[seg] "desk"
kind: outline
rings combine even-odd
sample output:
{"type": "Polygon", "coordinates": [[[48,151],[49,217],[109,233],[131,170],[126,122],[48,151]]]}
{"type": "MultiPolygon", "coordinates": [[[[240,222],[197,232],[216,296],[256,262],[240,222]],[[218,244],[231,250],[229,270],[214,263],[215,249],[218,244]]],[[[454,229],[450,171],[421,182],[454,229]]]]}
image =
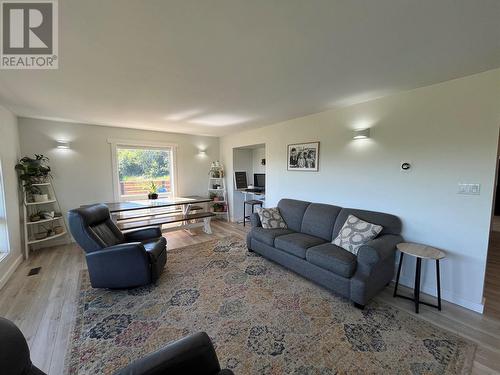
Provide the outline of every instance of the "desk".
{"type": "MultiPolygon", "coordinates": [[[[112,216],[125,212],[131,212],[139,210],[150,210],[158,208],[166,208],[170,207],[181,206],[183,217],[177,218],[175,222],[180,222],[181,225],[171,228],[162,229],[163,232],[182,229],[189,229],[202,226],[206,233],[211,234],[210,221],[212,215],[208,215],[208,212],[201,213],[200,218],[203,222],[196,222],[196,217],[190,213],[193,204],[209,203],[212,199],[198,196],[189,196],[187,197],[179,197],[168,199],[142,200],[106,203],[106,205],[109,209],[112,216]],[[186,220],[181,219],[186,218],[186,220]]],[[[133,222],[140,218],[144,218],[143,213],[136,216],[138,217],[131,216],[125,219],[127,223],[124,222],[119,225],[130,230],[133,226],[133,222]]],[[[152,219],[148,220],[142,219],[142,223],[153,222],[160,222],[163,220],[157,219],[155,221],[155,217],[160,216],[164,217],[169,214],[167,211],[159,212],[149,212],[152,219]]],[[[168,220],[164,220],[166,225],[168,220]]]]}
{"type": "MultiPolygon", "coordinates": [[[[242,221],[238,220],[238,223],[242,222],[245,226],[245,202],[249,200],[248,197],[250,195],[254,198],[263,201],[265,201],[265,190],[261,191],[248,191],[254,189],[236,189],[236,191],[241,193],[244,195],[243,200],[243,217],[242,221]]],[[[252,213],[253,211],[253,206],[252,208],[252,213]]]]}
{"type": "Polygon", "coordinates": [[[247,195],[260,196],[265,196],[265,190],[261,191],[248,191],[254,189],[238,189],[235,191],[237,191],[245,195],[245,200],[247,200],[247,195]]]}

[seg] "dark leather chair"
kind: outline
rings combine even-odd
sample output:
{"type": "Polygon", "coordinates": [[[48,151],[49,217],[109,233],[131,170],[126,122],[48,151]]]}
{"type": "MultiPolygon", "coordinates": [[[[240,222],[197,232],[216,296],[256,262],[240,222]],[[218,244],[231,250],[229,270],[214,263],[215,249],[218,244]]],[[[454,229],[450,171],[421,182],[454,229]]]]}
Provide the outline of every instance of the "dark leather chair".
{"type": "Polygon", "coordinates": [[[164,268],[167,260],[166,239],[162,236],[160,227],[149,227],[129,232],[122,233],[112,220],[107,206],[103,204],[97,204],[70,210],[68,214],[69,228],[75,240],[86,253],[86,258],[91,284],[94,288],[131,288],[146,285],[157,280],[164,268]]]}
{"type": "Polygon", "coordinates": [[[187,374],[206,375],[233,375],[232,371],[227,369],[221,370],[219,362],[213,345],[208,335],[204,332],[199,332],[171,343],[159,350],[131,363],[130,365],[115,373],[115,375],[183,375],[187,374]]]}
{"type": "MultiPolygon", "coordinates": [[[[163,348],[143,358],[133,362],[125,368],[117,372],[116,375],[182,375],[187,374],[210,375],[233,375],[231,370],[221,370],[216,353],[209,337],[205,332],[199,332],[191,335],[169,344],[163,348]]],[[[33,365],[30,358],[29,348],[23,334],[13,322],[0,317],[0,374],[11,375],[47,375],[33,365]]]]}
{"type": "Polygon", "coordinates": [[[0,317],[0,373],[7,375],[47,375],[32,364],[28,345],[22,333],[14,323],[4,318],[0,317]]]}

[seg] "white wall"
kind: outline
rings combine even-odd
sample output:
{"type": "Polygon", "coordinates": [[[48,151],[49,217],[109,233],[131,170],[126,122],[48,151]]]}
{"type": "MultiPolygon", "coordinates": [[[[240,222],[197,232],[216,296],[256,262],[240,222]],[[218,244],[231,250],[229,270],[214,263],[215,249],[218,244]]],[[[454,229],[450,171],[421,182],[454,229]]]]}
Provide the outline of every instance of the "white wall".
{"type": "Polygon", "coordinates": [[[43,154],[50,158],[50,165],[53,170],[55,188],[64,213],[68,210],[84,204],[99,202],[110,202],[114,200],[112,178],[111,146],[108,142],[109,138],[139,141],[148,141],[172,143],[177,144],[177,195],[208,195],[208,172],[211,160],[219,160],[219,138],[109,127],[24,118],[19,118],[19,130],[22,155],[43,154]],[[56,149],[56,139],[63,139],[71,142],[71,150],[56,149]],[[206,150],[207,156],[198,156],[198,149],[206,150]]]}
{"type": "MultiPolygon", "coordinates": [[[[500,119],[500,69],[487,72],[340,109],[325,112],[221,138],[221,158],[230,174],[232,171],[232,149],[250,144],[265,143],[267,156],[266,175],[266,206],[274,206],[280,198],[287,197],[393,213],[403,218],[403,234],[406,240],[425,243],[443,248],[449,254],[442,264],[442,290],[445,299],[478,311],[482,311],[482,296],[495,171],[495,165],[500,119]],[[321,141],[319,172],[286,171],[286,144],[306,141],[321,141]],[[477,196],[457,195],[458,182],[481,183],[481,194],[477,196]],[[352,141],[352,128],[372,127],[371,139],[363,141],[352,141]],[[409,173],[399,172],[400,161],[411,161],[414,167],[409,173]]],[[[423,291],[435,294],[434,265],[425,265],[423,279],[423,291]]],[[[402,279],[405,284],[413,285],[414,263],[404,263],[402,279]]],[[[233,194],[231,184],[229,194],[233,194]]]]}
{"type": "Polygon", "coordinates": [[[20,156],[19,140],[17,119],[15,115],[1,106],[0,107],[0,158],[2,166],[5,194],[5,205],[7,220],[8,232],[8,236],[10,247],[10,251],[8,255],[0,261],[0,288],[4,285],[8,278],[21,262],[22,258],[20,206],[18,190],[18,178],[14,168],[20,156]]]}
{"type": "MultiPolygon", "coordinates": [[[[260,147],[252,150],[252,155],[253,173],[265,173],[266,169],[265,168],[265,164],[264,167],[261,163],[261,160],[266,158],[265,152],[265,147],[260,147]]],[[[251,182],[253,185],[253,175],[251,176],[252,180],[251,182]]]]}

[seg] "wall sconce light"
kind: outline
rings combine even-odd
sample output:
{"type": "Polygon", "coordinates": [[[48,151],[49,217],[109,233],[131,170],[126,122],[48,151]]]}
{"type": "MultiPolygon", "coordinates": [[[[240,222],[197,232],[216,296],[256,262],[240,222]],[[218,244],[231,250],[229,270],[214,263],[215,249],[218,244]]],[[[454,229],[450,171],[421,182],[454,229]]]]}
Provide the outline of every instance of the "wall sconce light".
{"type": "Polygon", "coordinates": [[[59,140],[57,141],[56,142],[56,148],[59,149],[70,149],[70,143],[66,141],[59,140]]]}
{"type": "Polygon", "coordinates": [[[199,150],[198,153],[198,155],[202,157],[206,157],[207,156],[207,152],[204,150],[199,150]]]}
{"type": "Polygon", "coordinates": [[[368,128],[364,129],[362,129],[356,130],[354,132],[353,139],[357,140],[358,139],[365,139],[370,138],[370,129],[368,128]]]}

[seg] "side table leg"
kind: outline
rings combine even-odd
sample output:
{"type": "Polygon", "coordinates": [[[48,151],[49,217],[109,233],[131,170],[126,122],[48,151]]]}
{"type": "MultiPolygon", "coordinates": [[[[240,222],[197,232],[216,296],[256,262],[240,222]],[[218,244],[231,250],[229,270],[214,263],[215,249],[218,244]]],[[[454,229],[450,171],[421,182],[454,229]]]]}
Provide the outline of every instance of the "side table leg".
{"type": "Polygon", "coordinates": [[[422,259],[417,257],[416,262],[416,267],[415,282],[414,291],[415,307],[415,311],[418,315],[419,311],[419,306],[420,300],[419,302],[420,292],[420,285],[421,267],[421,263],[422,259]]]}
{"type": "Polygon", "coordinates": [[[400,257],[399,263],[396,280],[393,296],[394,297],[396,297],[397,293],[398,285],[400,277],[402,266],[403,261],[403,257],[404,253],[401,252],[400,257]]]}
{"type": "Polygon", "coordinates": [[[436,259],[436,269],[437,287],[438,305],[438,310],[441,311],[441,294],[440,275],[440,263],[439,259],[436,259]]]}

